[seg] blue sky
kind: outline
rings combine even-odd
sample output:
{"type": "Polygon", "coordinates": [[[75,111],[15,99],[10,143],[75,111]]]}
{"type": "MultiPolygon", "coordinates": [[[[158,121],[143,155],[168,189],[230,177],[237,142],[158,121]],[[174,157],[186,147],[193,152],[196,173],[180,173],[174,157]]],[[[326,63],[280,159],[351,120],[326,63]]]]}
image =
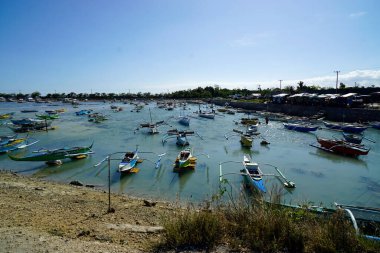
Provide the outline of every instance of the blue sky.
{"type": "Polygon", "coordinates": [[[257,89],[258,85],[262,87],[277,87],[281,78],[283,86],[294,85],[301,80],[307,85],[335,86],[336,70],[340,70],[339,80],[349,86],[355,84],[380,86],[380,0],[310,0],[306,1],[274,0],[263,1],[255,0],[239,1],[209,0],[131,0],[0,0],[0,92],[27,92],[39,91],[43,93],[64,92],[148,92],[157,93],[217,84],[226,88],[240,88],[257,89]]]}

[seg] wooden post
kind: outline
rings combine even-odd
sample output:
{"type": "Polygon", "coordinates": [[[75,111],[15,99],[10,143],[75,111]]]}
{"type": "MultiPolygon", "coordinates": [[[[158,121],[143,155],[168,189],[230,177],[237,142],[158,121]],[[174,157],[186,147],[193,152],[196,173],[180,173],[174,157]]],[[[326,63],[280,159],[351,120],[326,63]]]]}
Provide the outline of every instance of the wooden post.
{"type": "Polygon", "coordinates": [[[109,203],[108,208],[108,213],[112,212],[111,207],[111,183],[110,168],[110,155],[108,158],[108,203],[109,201],[108,205],[109,203]]]}

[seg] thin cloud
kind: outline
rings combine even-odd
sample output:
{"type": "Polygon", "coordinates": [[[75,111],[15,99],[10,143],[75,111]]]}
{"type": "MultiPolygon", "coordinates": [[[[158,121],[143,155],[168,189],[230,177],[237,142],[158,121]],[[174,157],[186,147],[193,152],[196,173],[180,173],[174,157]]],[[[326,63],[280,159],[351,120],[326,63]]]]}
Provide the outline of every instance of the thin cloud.
{"type": "Polygon", "coordinates": [[[352,18],[358,18],[363,16],[367,14],[367,12],[365,12],[361,11],[363,12],[358,12],[349,14],[349,17],[352,18]]]}
{"type": "Polygon", "coordinates": [[[250,47],[255,46],[264,42],[269,38],[274,36],[274,34],[273,33],[265,32],[263,33],[258,33],[253,35],[249,35],[247,34],[240,37],[230,42],[230,46],[235,47],[250,47]]]}

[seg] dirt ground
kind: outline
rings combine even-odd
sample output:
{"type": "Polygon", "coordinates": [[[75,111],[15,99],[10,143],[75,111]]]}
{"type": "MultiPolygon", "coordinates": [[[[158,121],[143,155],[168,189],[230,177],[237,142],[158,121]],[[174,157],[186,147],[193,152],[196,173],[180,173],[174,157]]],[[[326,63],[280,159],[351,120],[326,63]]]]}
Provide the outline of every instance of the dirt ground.
{"type": "Polygon", "coordinates": [[[143,252],[152,251],[152,245],[162,239],[162,228],[160,224],[161,217],[166,216],[175,211],[174,204],[159,202],[154,206],[146,206],[143,200],[123,195],[111,195],[113,213],[108,213],[108,194],[102,190],[81,186],[76,186],[59,183],[43,181],[36,179],[22,176],[15,173],[0,171],[0,252],[143,252]]]}

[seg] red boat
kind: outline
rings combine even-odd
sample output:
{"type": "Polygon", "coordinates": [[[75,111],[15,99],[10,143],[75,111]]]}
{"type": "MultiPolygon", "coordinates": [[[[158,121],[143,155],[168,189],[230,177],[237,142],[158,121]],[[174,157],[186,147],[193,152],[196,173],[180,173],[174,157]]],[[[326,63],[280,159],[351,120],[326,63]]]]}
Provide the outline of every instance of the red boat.
{"type": "Polygon", "coordinates": [[[326,151],[340,154],[345,155],[356,157],[360,155],[367,155],[370,149],[371,148],[368,148],[363,145],[351,143],[343,140],[332,139],[318,138],[317,136],[317,140],[321,147],[315,146],[316,147],[326,151]]]}

